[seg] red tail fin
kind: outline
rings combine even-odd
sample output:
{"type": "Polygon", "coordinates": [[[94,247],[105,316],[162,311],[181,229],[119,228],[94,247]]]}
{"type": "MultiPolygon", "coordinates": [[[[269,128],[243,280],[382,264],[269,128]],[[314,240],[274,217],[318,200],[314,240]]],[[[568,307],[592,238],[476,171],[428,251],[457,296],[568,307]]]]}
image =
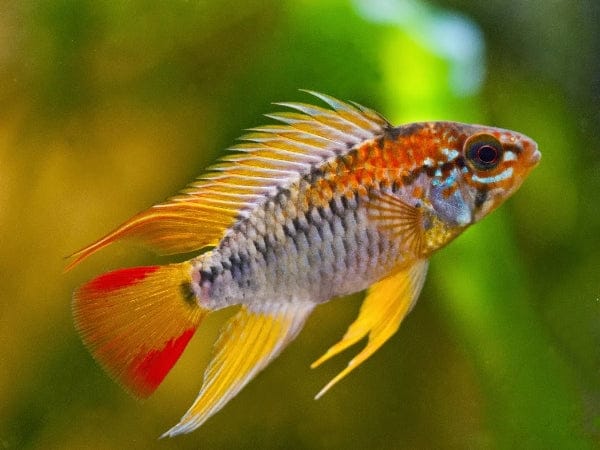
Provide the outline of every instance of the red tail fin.
{"type": "Polygon", "coordinates": [[[124,269],[105,274],[85,284],[74,293],[73,310],[76,326],[84,342],[97,360],[109,374],[135,395],[139,397],[147,397],[155,390],[178,359],[207,311],[200,308],[191,290],[191,267],[189,263],[164,266],[153,266],[124,269]]]}

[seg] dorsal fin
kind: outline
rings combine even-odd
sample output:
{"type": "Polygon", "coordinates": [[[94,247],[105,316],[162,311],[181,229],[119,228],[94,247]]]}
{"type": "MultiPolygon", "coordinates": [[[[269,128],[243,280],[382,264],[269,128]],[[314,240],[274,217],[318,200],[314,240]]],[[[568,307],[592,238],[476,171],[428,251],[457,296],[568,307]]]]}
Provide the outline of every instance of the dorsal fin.
{"type": "Polygon", "coordinates": [[[383,117],[368,108],[343,102],[326,95],[311,91],[305,91],[327,103],[333,109],[327,109],[301,103],[282,103],[278,104],[296,111],[266,115],[284,124],[255,128],[241,138],[242,142],[228,149],[235,153],[222,158],[222,163],[209,167],[208,172],[177,195],[136,215],[102,238],[72,255],[68,270],[95,252],[117,240],[134,237],[162,254],[187,253],[217,244],[228,228],[271,195],[280,187],[287,187],[322,163],[366,141],[380,136],[389,125],[383,117]]]}

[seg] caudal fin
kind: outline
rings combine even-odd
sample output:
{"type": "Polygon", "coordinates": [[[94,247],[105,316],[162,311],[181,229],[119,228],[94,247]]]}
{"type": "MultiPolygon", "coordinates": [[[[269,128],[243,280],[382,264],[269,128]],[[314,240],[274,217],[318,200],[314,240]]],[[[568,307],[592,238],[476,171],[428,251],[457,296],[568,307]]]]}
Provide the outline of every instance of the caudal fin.
{"type": "Polygon", "coordinates": [[[110,375],[137,397],[147,397],[156,389],[181,355],[203,317],[208,312],[199,306],[191,290],[191,265],[186,263],[163,266],[152,266],[131,268],[114,271],[95,278],[75,291],[73,299],[73,312],[76,326],[83,340],[95,358],[110,375]]]}

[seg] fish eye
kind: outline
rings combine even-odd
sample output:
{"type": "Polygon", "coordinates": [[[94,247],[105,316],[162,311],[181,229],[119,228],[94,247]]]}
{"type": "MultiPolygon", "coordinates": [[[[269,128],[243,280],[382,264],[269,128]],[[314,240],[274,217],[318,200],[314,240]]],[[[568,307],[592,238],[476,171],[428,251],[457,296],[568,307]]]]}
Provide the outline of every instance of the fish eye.
{"type": "Polygon", "coordinates": [[[500,161],[503,150],[501,143],[497,139],[490,135],[484,134],[480,134],[471,137],[466,141],[464,146],[465,150],[465,155],[467,159],[476,169],[483,170],[490,170],[496,167],[500,161]]]}

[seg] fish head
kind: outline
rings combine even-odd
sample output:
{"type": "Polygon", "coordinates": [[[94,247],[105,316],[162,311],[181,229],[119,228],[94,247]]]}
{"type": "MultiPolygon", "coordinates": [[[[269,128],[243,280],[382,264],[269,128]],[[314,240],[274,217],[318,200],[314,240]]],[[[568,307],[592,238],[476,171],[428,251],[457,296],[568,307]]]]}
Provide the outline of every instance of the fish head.
{"type": "Polygon", "coordinates": [[[536,142],[527,136],[518,132],[498,128],[479,126],[469,126],[462,143],[462,154],[465,164],[462,169],[463,173],[461,189],[470,206],[472,214],[472,224],[478,221],[494,210],[513,194],[517,191],[532,169],[536,167],[540,161],[541,155],[536,142]]]}
{"type": "Polygon", "coordinates": [[[437,168],[430,179],[430,202],[438,218],[448,226],[462,229],[478,221],[497,208],[519,188],[530,172],[540,162],[541,154],[535,141],[521,133],[499,128],[477,125],[440,123],[440,145],[437,149],[437,168]]]}

